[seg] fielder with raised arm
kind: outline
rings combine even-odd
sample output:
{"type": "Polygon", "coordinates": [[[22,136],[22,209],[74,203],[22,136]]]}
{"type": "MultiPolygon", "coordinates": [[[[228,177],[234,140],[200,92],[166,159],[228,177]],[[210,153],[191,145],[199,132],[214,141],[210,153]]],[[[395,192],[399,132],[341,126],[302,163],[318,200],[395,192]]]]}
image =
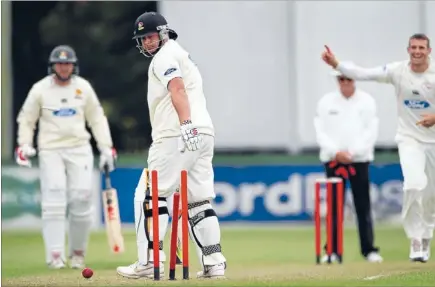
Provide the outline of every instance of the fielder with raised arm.
{"type": "Polygon", "coordinates": [[[432,238],[435,224],[435,94],[435,65],[429,57],[431,51],[429,38],[423,34],[415,34],[409,38],[408,46],[409,60],[391,63],[384,66],[367,69],[352,64],[340,63],[328,48],[322,55],[322,60],[348,77],[356,80],[375,81],[392,84],[395,88],[399,118],[397,132],[395,139],[398,145],[401,166],[404,179],[404,192],[402,212],[404,229],[411,242],[409,258],[413,261],[426,262],[430,256],[430,242],[432,238]]]}
{"type": "MultiPolygon", "coordinates": [[[[148,57],[153,57],[149,67],[148,78],[148,99],[153,142],[148,153],[148,170],[158,170],[159,200],[159,231],[160,245],[163,246],[163,239],[167,231],[169,214],[166,201],[179,189],[181,169],[188,170],[188,209],[190,229],[203,270],[196,275],[201,278],[219,278],[225,276],[226,260],[221,251],[219,222],[210,200],[215,199],[214,186],[214,176],[212,162],[214,151],[214,128],[206,106],[201,74],[187,52],[175,41],[178,36],[176,32],[169,28],[166,19],[160,14],[148,11],[137,18],[134,29],[134,39],[141,54],[148,57]]],[[[145,183],[145,169],[136,188],[134,203],[138,253],[138,261],[129,266],[116,268],[119,274],[127,278],[153,277],[152,229],[150,225],[151,205],[151,194],[145,183]]],[[[161,277],[164,277],[164,268],[165,254],[162,247],[160,253],[160,262],[161,277]]]]}
{"type": "Polygon", "coordinates": [[[58,269],[65,267],[65,222],[67,206],[69,210],[69,248],[70,268],[84,268],[84,262],[92,220],[93,211],[92,200],[92,179],[94,159],[90,142],[90,135],[85,128],[87,122],[96,140],[100,153],[100,168],[106,165],[113,171],[116,154],[112,146],[112,141],[108,123],[98,99],[90,83],[83,78],[78,76],[78,70],[76,53],[71,47],[62,45],[54,48],[49,57],[48,70],[48,75],[33,85],[18,115],[18,146],[16,150],[16,160],[19,165],[31,167],[30,157],[36,154],[33,144],[33,138],[36,125],[39,119],[38,147],[39,153],[40,181],[41,185],[42,230],[45,247],[45,258],[49,268],[58,269]]]}

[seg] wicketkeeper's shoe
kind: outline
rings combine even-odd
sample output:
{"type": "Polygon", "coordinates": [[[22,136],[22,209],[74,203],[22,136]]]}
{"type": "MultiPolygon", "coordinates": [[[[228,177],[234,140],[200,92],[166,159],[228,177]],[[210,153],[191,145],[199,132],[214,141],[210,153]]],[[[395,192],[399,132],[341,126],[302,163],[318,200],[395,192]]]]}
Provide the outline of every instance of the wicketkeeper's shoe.
{"type": "Polygon", "coordinates": [[[202,271],[197,272],[197,278],[200,279],[225,279],[225,275],[226,263],[221,263],[216,265],[210,266],[205,266],[204,270],[202,271]]]}
{"type": "Polygon", "coordinates": [[[423,259],[424,261],[428,261],[430,257],[430,245],[431,239],[423,239],[422,242],[423,255],[423,259]]]}
{"type": "Polygon", "coordinates": [[[58,257],[60,258],[53,259],[49,264],[48,262],[48,268],[53,269],[62,269],[66,267],[66,265],[62,258],[58,257]]]}
{"type": "Polygon", "coordinates": [[[423,245],[422,240],[418,239],[412,239],[411,242],[410,249],[410,253],[409,257],[411,261],[416,262],[426,262],[426,260],[424,258],[423,245]]]}
{"type": "MultiPolygon", "coordinates": [[[[147,263],[149,264],[144,265],[139,263],[140,262],[136,262],[128,266],[121,266],[117,268],[117,273],[122,276],[128,278],[134,279],[145,278],[153,279],[154,277],[154,267],[152,262],[147,263]]],[[[160,278],[163,279],[164,275],[164,265],[161,261],[160,264],[160,278]]]]}
{"type": "Polygon", "coordinates": [[[85,267],[85,263],[84,256],[72,255],[74,256],[71,256],[69,264],[71,269],[83,269],[85,267]]]}

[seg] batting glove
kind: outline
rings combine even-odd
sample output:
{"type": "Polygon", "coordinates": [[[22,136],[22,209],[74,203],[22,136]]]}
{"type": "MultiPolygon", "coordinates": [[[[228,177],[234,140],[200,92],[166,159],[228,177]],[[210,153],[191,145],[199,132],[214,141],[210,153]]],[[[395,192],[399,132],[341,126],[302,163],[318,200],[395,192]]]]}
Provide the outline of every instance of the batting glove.
{"type": "Polygon", "coordinates": [[[32,147],[29,145],[24,145],[17,147],[15,151],[15,159],[17,164],[21,166],[27,167],[31,168],[32,164],[29,158],[35,156],[36,154],[36,150],[32,147]]]}
{"type": "Polygon", "coordinates": [[[117,152],[115,148],[106,148],[101,151],[99,165],[100,170],[104,170],[104,166],[107,165],[108,167],[108,171],[110,172],[114,170],[115,169],[115,165],[117,158],[117,152]]]}
{"type": "Polygon", "coordinates": [[[185,147],[190,151],[195,151],[199,149],[201,145],[202,141],[202,137],[201,136],[198,132],[196,127],[194,127],[191,121],[192,120],[187,120],[182,123],[180,127],[182,138],[185,144],[185,147]]]}

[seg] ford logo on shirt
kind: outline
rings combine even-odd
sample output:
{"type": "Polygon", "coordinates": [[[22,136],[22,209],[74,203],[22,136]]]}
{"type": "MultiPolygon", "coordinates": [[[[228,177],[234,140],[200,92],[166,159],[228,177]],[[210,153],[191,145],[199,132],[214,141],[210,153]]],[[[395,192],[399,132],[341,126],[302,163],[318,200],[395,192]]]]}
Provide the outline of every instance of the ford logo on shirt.
{"type": "Polygon", "coordinates": [[[430,105],[427,101],[415,100],[404,100],[404,105],[411,109],[425,109],[429,107],[430,105]]]}
{"type": "Polygon", "coordinates": [[[70,108],[64,108],[57,110],[53,111],[53,115],[55,116],[64,117],[68,117],[73,116],[78,112],[74,109],[70,108]]]}

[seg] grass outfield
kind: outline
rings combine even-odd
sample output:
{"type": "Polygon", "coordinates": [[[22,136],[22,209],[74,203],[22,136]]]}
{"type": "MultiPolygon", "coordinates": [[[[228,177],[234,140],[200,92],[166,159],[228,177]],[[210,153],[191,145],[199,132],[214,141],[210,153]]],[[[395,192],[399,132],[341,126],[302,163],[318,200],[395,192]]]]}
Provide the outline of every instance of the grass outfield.
{"type": "MultiPolygon", "coordinates": [[[[302,154],[298,154],[294,155],[290,154],[272,154],[268,153],[248,154],[224,154],[217,152],[216,153],[213,160],[213,165],[235,166],[246,165],[250,166],[255,165],[319,165],[320,163],[317,152],[302,154]]],[[[117,167],[143,167],[147,161],[147,152],[141,153],[122,153],[118,154],[117,167]]],[[[399,162],[398,153],[394,151],[384,151],[382,152],[376,152],[375,157],[374,164],[382,164],[397,163],[399,162]]],[[[2,165],[16,165],[12,158],[6,158],[2,157],[2,165]]],[[[32,166],[38,166],[38,157],[32,158],[32,166]]],[[[95,166],[98,166],[98,155],[95,158],[95,166]]]]}
{"type": "MultiPolygon", "coordinates": [[[[171,282],[166,280],[160,281],[125,279],[117,275],[115,270],[117,266],[132,263],[136,258],[134,230],[125,231],[126,251],[123,255],[111,255],[109,251],[104,231],[92,233],[87,260],[87,265],[94,270],[94,276],[90,279],[82,278],[80,270],[49,270],[45,267],[41,235],[37,232],[16,232],[6,231],[2,232],[2,286],[140,286],[149,285],[172,286],[343,286],[433,286],[435,281],[435,262],[433,258],[428,264],[412,263],[407,260],[409,244],[401,228],[377,228],[376,233],[376,243],[380,246],[385,262],[378,264],[366,263],[359,254],[358,241],[355,229],[345,229],[344,264],[316,266],[314,262],[313,228],[297,227],[242,228],[226,227],[222,229],[222,240],[223,250],[228,261],[227,280],[211,281],[198,280],[194,278],[199,265],[192,244],[190,248],[190,272],[191,280],[171,282]]],[[[180,278],[181,268],[177,270],[177,277],[180,278]]],[[[164,250],[168,250],[167,243],[164,250]]]]}

